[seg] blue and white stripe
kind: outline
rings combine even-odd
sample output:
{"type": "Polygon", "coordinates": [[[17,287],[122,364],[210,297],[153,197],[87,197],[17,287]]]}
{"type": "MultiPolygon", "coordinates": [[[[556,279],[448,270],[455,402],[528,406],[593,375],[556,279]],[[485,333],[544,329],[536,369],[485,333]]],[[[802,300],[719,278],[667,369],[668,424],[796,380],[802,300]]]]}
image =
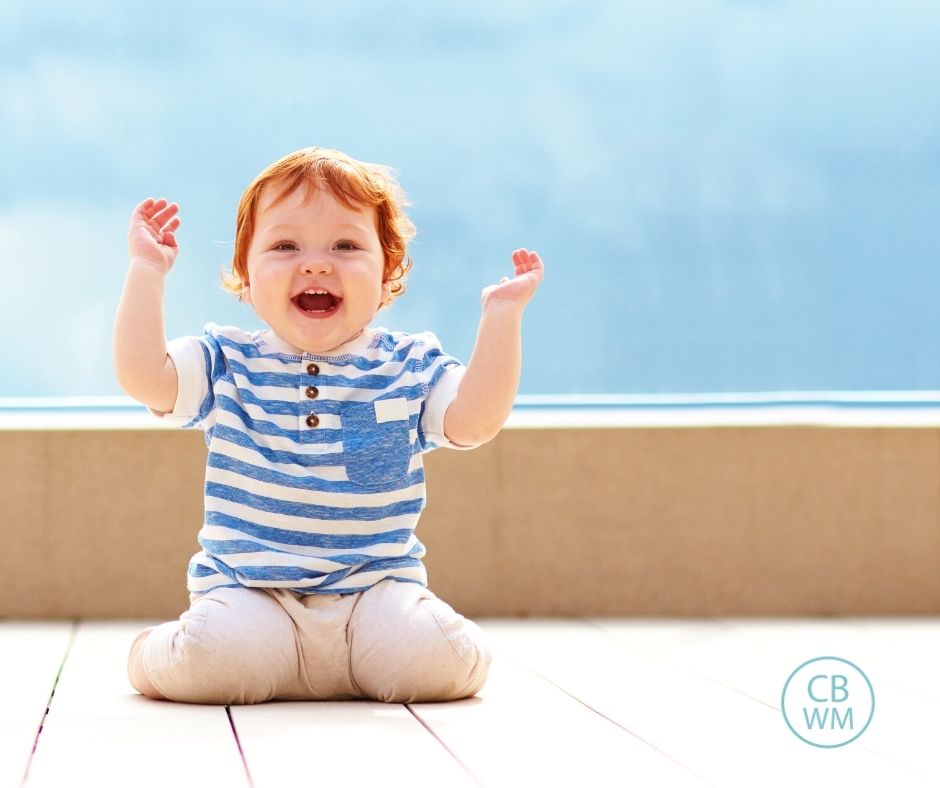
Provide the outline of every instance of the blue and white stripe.
{"type": "Polygon", "coordinates": [[[198,539],[202,548],[189,563],[188,590],[195,596],[223,586],[282,587],[301,593],[348,593],[363,590],[386,578],[425,584],[424,547],[413,532],[426,500],[422,452],[450,443],[443,434],[443,414],[455,395],[463,369],[455,359],[444,354],[432,333],[408,335],[375,328],[337,350],[337,355],[291,354],[270,346],[260,333],[207,324],[204,335],[176,340],[167,347],[179,374],[179,394],[172,414],[165,416],[188,428],[203,428],[209,449],[205,482],[205,520],[198,539]],[[316,413],[320,423],[311,428],[306,419],[316,413]],[[307,395],[308,385],[317,387],[315,399],[307,395]],[[310,362],[317,364],[317,375],[307,371],[310,362]]]}

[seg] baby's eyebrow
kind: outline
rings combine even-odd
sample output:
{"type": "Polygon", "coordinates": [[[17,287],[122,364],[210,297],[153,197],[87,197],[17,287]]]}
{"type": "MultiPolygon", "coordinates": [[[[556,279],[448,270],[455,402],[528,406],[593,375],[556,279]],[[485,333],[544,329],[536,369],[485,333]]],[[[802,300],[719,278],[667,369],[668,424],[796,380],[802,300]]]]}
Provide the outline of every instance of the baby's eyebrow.
{"type": "MultiPolygon", "coordinates": [[[[307,225],[281,224],[263,227],[263,231],[267,233],[291,232],[304,229],[307,225]]],[[[349,223],[339,223],[330,227],[331,230],[350,230],[358,232],[368,232],[365,226],[349,223]]]]}

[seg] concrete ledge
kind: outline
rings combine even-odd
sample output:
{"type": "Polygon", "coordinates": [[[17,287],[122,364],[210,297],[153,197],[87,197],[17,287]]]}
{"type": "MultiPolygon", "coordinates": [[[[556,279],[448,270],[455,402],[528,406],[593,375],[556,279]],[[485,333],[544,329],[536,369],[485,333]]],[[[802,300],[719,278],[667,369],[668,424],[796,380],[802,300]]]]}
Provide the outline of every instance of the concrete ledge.
{"type": "MultiPolygon", "coordinates": [[[[467,454],[440,450],[426,457],[429,503],[418,530],[427,547],[431,589],[466,615],[730,616],[771,615],[940,615],[940,427],[848,426],[690,426],[546,428],[532,425],[507,429],[492,443],[467,454]]],[[[0,617],[174,618],[186,607],[185,572],[201,522],[205,445],[202,433],[161,429],[70,429],[63,423],[56,429],[0,429],[0,487],[4,509],[0,531],[0,617]]]]}

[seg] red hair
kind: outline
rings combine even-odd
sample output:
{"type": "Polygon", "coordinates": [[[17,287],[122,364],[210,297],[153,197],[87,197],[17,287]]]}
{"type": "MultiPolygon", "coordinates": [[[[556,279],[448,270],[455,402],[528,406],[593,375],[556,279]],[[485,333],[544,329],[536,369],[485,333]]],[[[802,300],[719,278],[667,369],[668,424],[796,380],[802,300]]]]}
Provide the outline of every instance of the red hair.
{"type": "Polygon", "coordinates": [[[242,195],[238,209],[234,252],[230,269],[222,272],[223,288],[240,297],[248,281],[247,265],[248,251],[254,234],[258,207],[263,188],[280,183],[281,191],[272,205],[276,204],[303,186],[309,189],[327,188],[337,200],[352,209],[371,208],[375,211],[377,233],[383,250],[385,263],[382,282],[389,282],[392,299],[405,292],[405,278],[412,264],[406,246],[416,233],[415,227],[405,212],[408,203],[402,189],[389,168],[383,165],[360,162],[336,150],[312,147],[291,153],[270,165],[255,178],[242,195]]]}

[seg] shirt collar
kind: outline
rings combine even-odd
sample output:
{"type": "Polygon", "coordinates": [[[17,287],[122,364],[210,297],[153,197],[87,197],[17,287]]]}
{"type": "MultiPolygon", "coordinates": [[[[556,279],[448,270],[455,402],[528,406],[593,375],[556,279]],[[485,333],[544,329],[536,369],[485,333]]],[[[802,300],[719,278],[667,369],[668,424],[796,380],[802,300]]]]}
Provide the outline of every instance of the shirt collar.
{"type": "Polygon", "coordinates": [[[366,327],[356,336],[339,346],[327,352],[321,353],[311,353],[295,347],[281,338],[272,329],[262,330],[259,334],[260,343],[276,353],[294,356],[311,356],[327,358],[359,354],[370,346],[378,333],[377,329],[366,327]]]}

